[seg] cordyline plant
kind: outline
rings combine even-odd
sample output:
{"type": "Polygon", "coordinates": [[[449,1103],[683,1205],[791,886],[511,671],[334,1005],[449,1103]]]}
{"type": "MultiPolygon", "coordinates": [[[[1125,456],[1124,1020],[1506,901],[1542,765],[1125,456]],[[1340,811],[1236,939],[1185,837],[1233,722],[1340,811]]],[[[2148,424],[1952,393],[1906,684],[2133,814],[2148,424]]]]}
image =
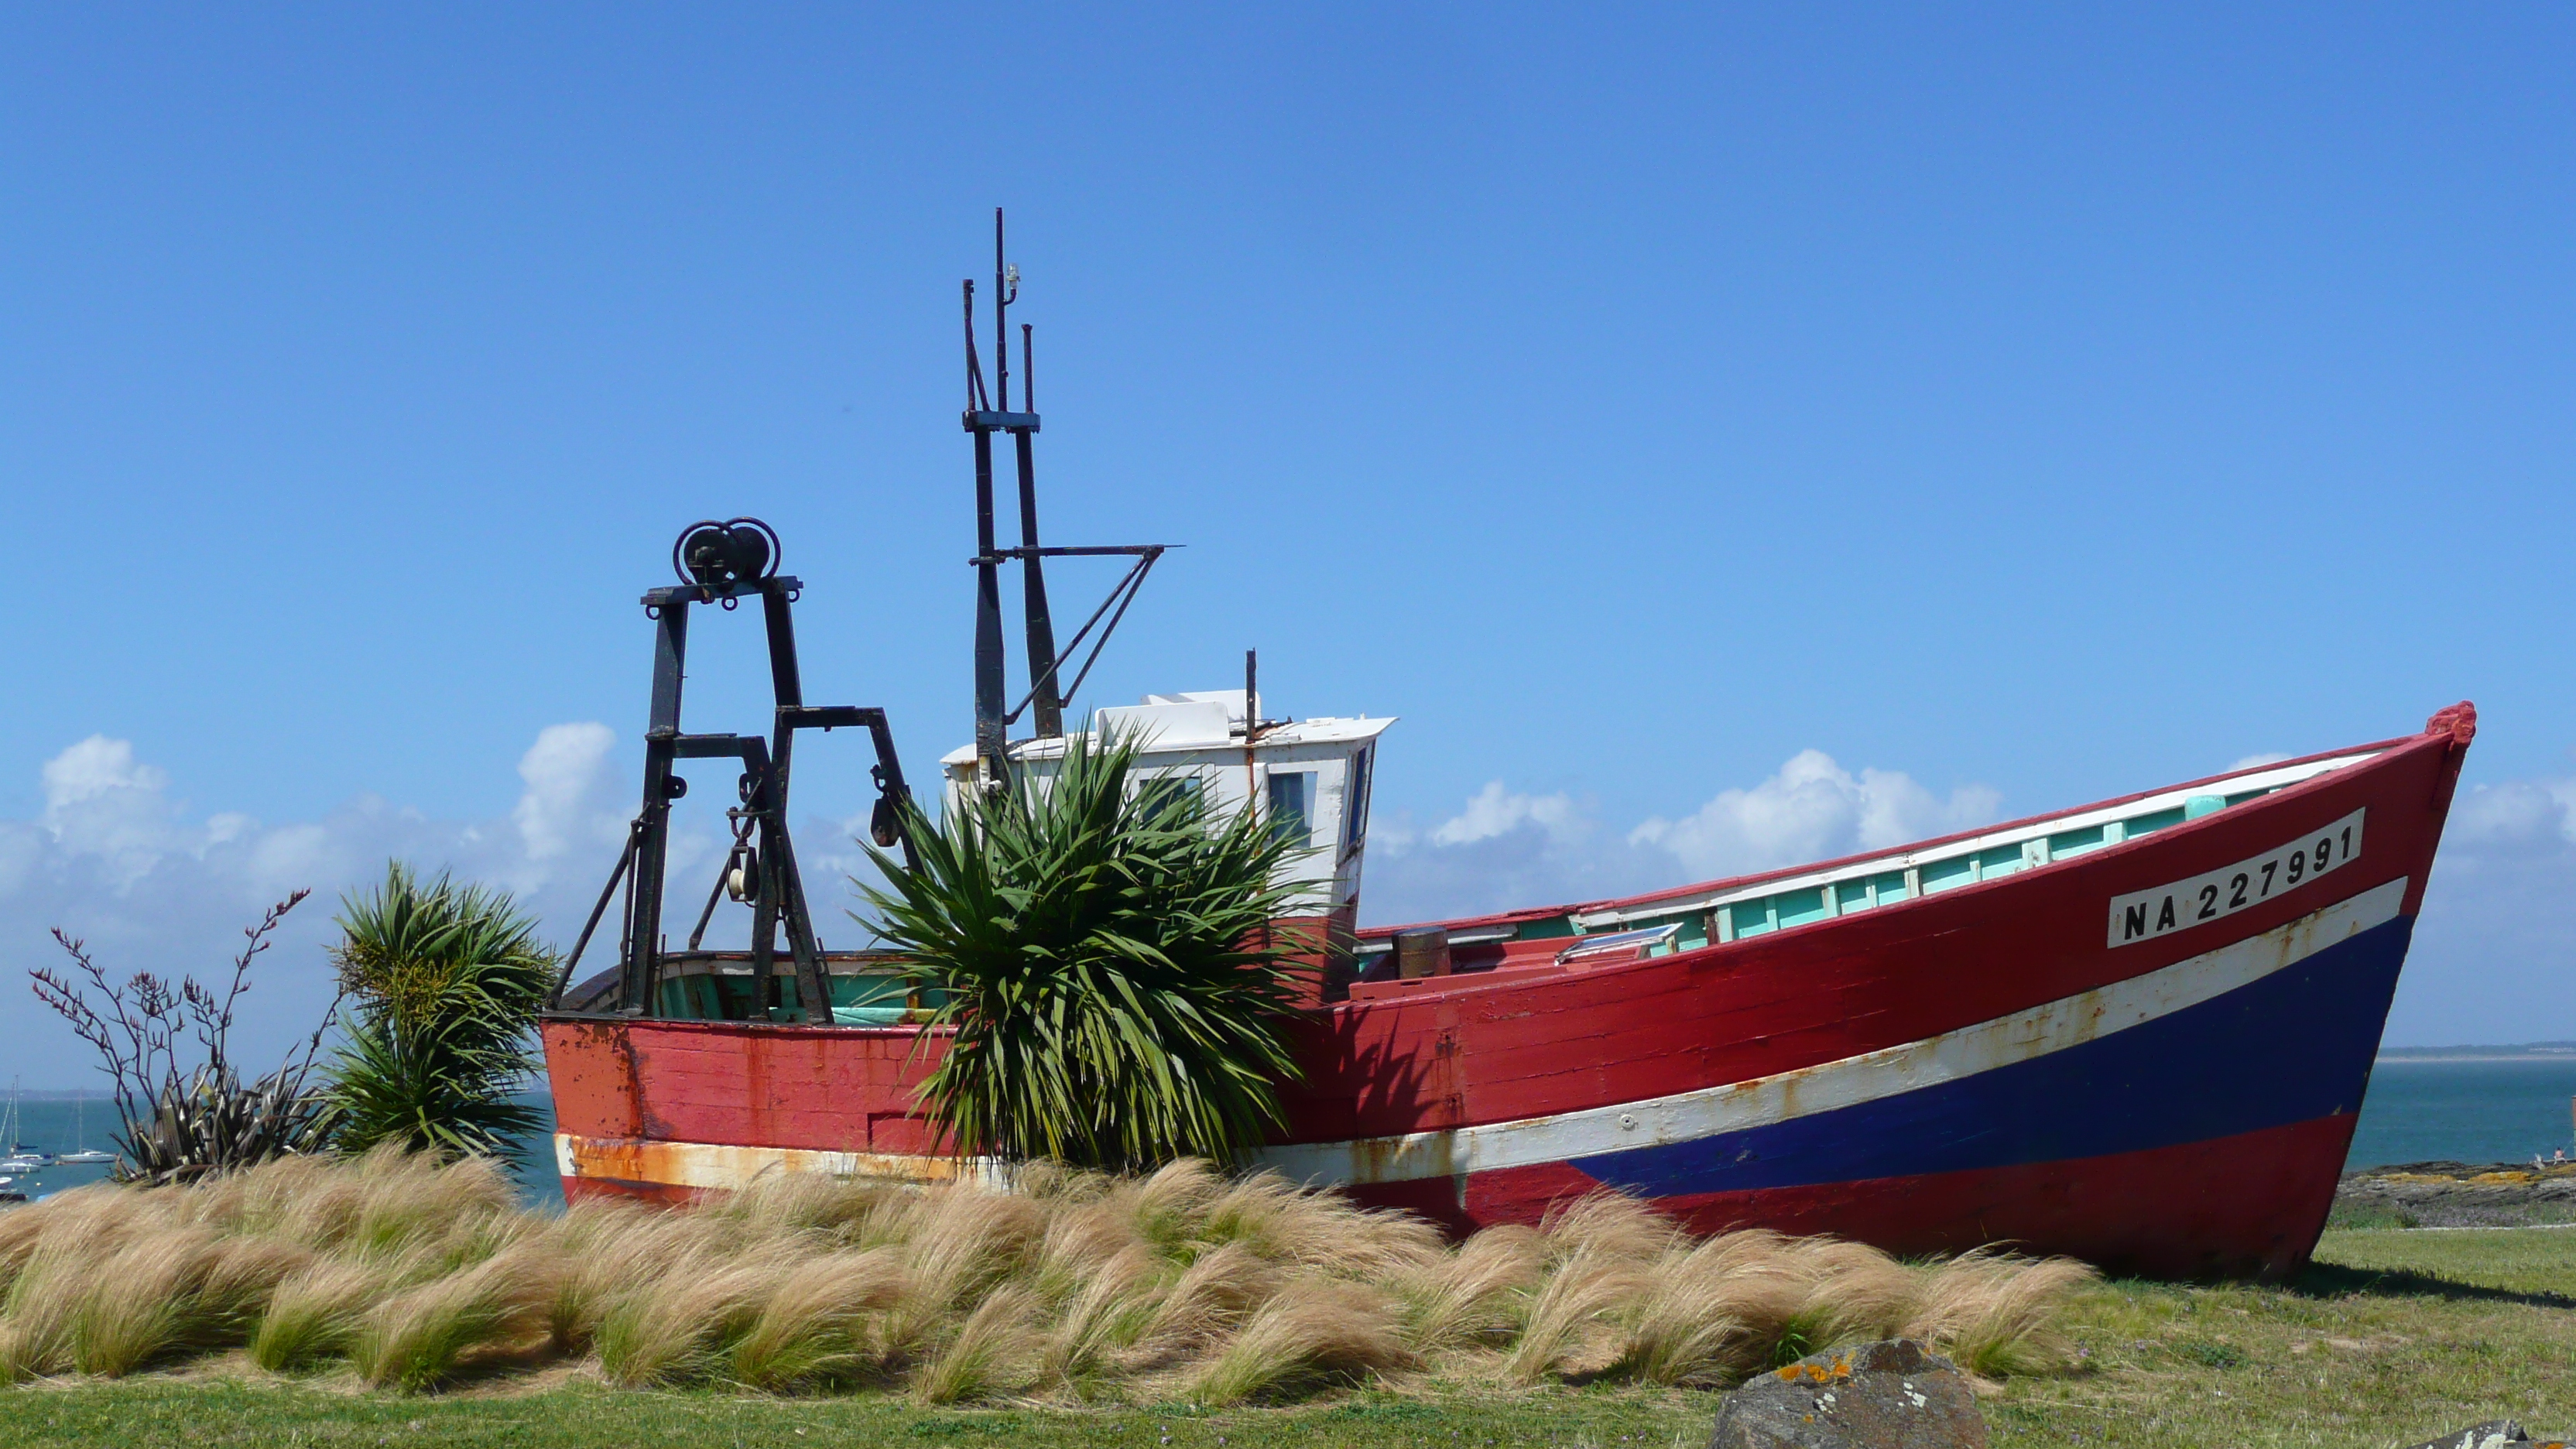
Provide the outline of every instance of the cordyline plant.
{"type": "Polygon", "coordinates": [[[920,861],[914,870],[871,850],[888,888],[853,882],[878,915],[871,925],[954,1037],[921,1088],[923,1108],[949,1135],[955,1152],[1131,1171],[1188,1156],[1234,1161],[1282,1120],[1276,1084],[1297,1074],[1287,1039],[1305,969],[1290,958],[1311,944],[1273,926],[1301,897],[1278,871],[1305,843],[1278,835],[1250,810],[1216,813],[1199,792],[1134,778],[1134,743],[1075,734],[1051,778],[1021,772],[1005,790],[956,799],[936,826],[914,809],[906,823],[920,861]]]}
{"type": "Polygon", "coordinates": [[[337,1001],[309,1040],[274,1071],[245,1086],[228,1053],[236,1003],[250,985],[250,968],[287,914],[310,893],[300,890],[266,910],[233,962],[229,986],[220,994],[189,976],[174,984],[146,970],[114,984],[88,953],[85,942],[57,928],[52,934],[74,964],[70,975],[41,967],[30,972],[35,993],[101,1054],[101,1069],[111,1076],[122,1126],[114,1139],[121,1158],[113,1173],[119,1180],[156,1185],[191,1181],[281,1157],[321,1151],[331,1133],[333,1114],[307,1083],[319,1045],[337,1010],[337,1001]]]}
{"type": "Polygon", "coordinates": [[[358,1152],[389,1142],[450,1157],[503,1154],[511,1138],[536,1130],[542,1117],[511,1095],[538,1063],[531,1048],[534,1020],[552,983],[556,958],[535,938],[536,922],[505,892],[454,882],[445,873],[425,882],[402,862],[391,862],[382,885],[363,895],[344,896],[339,921],[344,936],[332,952],[343,993],[356,1003],[346,1040],[329,1064],[326,1093],[338,1118],[335,1146],[358,1152]]]}

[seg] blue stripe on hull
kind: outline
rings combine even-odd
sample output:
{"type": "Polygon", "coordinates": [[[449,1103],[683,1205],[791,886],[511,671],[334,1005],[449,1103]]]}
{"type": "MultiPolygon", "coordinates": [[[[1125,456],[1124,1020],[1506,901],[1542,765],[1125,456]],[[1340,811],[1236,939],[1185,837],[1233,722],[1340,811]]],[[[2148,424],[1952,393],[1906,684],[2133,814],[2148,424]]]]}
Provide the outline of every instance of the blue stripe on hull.
{"type": "Polygon", "coordinates": [[[1572,1166],[1626,1193],[1653,1198],[1911,1176],[2124,1153],[2222,1137],[2358,1110],[2411,935],[2413,918],[2402,916],[2331,946],[2298,964],[2196,1006],[2052,1054],[1925,1089],[1739,1132],[1575,1159],[1572,1166]]]}

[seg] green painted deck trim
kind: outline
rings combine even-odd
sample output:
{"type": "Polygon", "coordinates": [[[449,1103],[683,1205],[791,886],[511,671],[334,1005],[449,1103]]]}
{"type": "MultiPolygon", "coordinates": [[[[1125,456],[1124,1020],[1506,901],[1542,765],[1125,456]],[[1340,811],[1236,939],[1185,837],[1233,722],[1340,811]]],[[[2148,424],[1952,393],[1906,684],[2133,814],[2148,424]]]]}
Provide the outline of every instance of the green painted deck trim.
{"type": "Polygon", "coordinates": [[[2108,841],[2108,826],[2096,826],[2089,829],[2052,835],[2046,840],[2047,857],[2053,861],[2067,858],[2103,847],[2108,841]]]}
{"type": "MultiPolygon", "coordinates": [[[[1607,931],[1679,927],[1668,943],[1648,948],[1651,956],[1733,941],[1896,903],[1984,880],[1993,880],[2114,845],[2269,794],[2282,787],[2270,786],[2225,796],[2193,795],[2184,804],[2132,817],[1917,863],[1912,869],[1876,872],[1702,908],[1609,921],[1607,931]]],[[[1554,916],[1518,924],[1515,940],[1560,939],[1584,934],[1570,916],[1554,916]]]]}
{"type": "Polygon", "coordinates": [[[1827,909],[1822,887],[1780,893],[1770,899],[1774,918],[1780,928],[1825,919],[1833,913],[1827,909]]]}
{"type": "Polygon", "coordinates": [[[2126,838],[2136,838],[2184,821],[2185,815],[2182,807],[2174,807],[2133,818],[2123,822],[2126,838]]]}

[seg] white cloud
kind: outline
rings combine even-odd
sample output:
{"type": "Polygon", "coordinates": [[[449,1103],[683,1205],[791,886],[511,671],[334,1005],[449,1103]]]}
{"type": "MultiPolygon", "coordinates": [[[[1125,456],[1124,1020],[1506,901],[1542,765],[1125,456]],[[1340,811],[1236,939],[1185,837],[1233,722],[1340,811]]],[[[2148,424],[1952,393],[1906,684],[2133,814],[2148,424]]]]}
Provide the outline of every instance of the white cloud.
{"type": "Polygon", "coordinates": [[[624,822],[603,800],[610,782],[609,758],[615,743],[614,733],[601,723],[587,722],[547,726],[517,766],[526,789],[512,814],[529,862],[552,860],[579,843],[617,844],[624,822]]]}
{"type": "MultiPolygon", "coordinates": [[[[507,888],[538,917],[542,935],[567,948],[578,934],[623,844],[633,808],[631,765],[618,762],[616,735],[602,724],[583,722],[545,727],[519,761],[520,793],[507,815],[483,820],[442,820],[369,794],[356,797],[317,819],[267,823],[236,811],[197,817],[176,797],[167,773],[137,758],[130,742],[99,736],[72,745],[42,766],[45,809],[33,820],[0,820],[0,963],[12,975],[56,957],[47,930],[57,925],[89,941],[102,967],[119,979],[141,968],[168,975],[218,972],[264,907],[302,888],[315,893],[290,919],[256,974],[258,994],[237,1033],[245,1062],[272,1059],[312,1027],[330,997],[330,974],[323,951],[340,895],[378,882],[389,858],[507,888]]],[[[870,870],[850,838],[865,816],[851,824],[814,817],[799,822],[796,838],[819,928],[833,946],[856,944],[857,929],[840,913],[852,900],[844,876],[870,870]]],[[[724,792],[685,803],[672,822],[666,927],[676,939],[691,929],[720,854],[724,792]]],[[[80,1085],[90,1060],[69,1033],[18,997],[6,1061],[33,1088],[80,1085]]],[[[720,906],[707,940],[737,946],[748,937],[748,911],[720,906]]],[[[585,976],[614,956],[613,922],[580,963],[585,976]]]]}
{"type": "Polygon", "coordinates": [[[1625,833],[1604,833],[1588,806],[1564,793],[1536,795],[1511,791],[1502,781],[1489,782],[1455,814],[1422,831],[1404,816],[1383,819],[1372,830],[1373,861],[1362,899],[1365,916],[1372,922],[1451,918],[1509,909],[1598,899],[1892,845],[1963,829],[1993,819],[2000,797],[1981,786],[1963,787],[1942,800],[1901,772],[1865,769],[1856,777],[1821,752],[1808,749],[1756,786],[1723,790],[1687,817],[1650,819],[1625,833]]]}
{"type": "Polygon", "coordinates": [[[1992,821],[2001,797],[1983,786],[1961,786],[1944,801],[1903,773],[1866,768],[1856,777],[1822,752],[1810,748],[1789,759],[1774,775],[1753,787],[1724,789],[1692,814],[1678,820],[1648,819],[1629,834],[1631,844],[1660,847],[1700,878],[1733,875],[1895,846],[1992,821]]]}
{"type": "Polygon", "coordinates": [[[2545,778],[2467,787],[2456,794],[2444,840],[2429,879],[2412,950],[2390,1014],[2386,1040],[2402,1046],[2576,1038],[2576,779],[2545,778]]]}
{"type": "Polygon", "coordinates": [[[46,762],[41,771],[48,824],[60,830],[60,823],[74,808],[101,797],[126,792],[156,794],[168,784],[166,774],[154,767],[136,764],[131,743],[94,734],[46,762]]]}
{"type": "Polygon", "coordinates": [[[136,763],[131,742],[94,735],[67,748],[44,765],[41,774],[45,803],[42,825],[62,849],[99,858],[124,886],[138,880],[166,850],[182,845],[175,804],[164,796],[168,778],[160,769],[136,763]]]}
{"type": "Polygon", "coordinates": [[[2454,798],[2449,834],[2453,845],[2546,847],[2551,841],[2576,843],[2576,780],[2537,780],[2471,787],[2454,798]]]}
{"type": "Polygon", "coordinates": [[[2278,752],[2258,752],[2239,759],[2229,766],[2227,773],[2283,762],[2292,758],[2289,754],[2278,752]]]}
{"type": "MultiPolygon", "coordinates": [[[[55,925],[89,941],[102,966],[119,979],[137,969],[208,976],[239,946],[241,929],[269,904],[308,887],[316,897],[296,911],[257,974],[258,992],[239,1032],[246,1062],[272,1057],[292,1038],[311,1030],[330,994],[321,949],[339,893],[375,880],[391,857],[510,887],[563,945],[577,932],[623,841],[626,817],[615,792],[614,736],[603,725],[580,723],[548,727],[520,761],[523,792],[506,821],[440,821],[369,795],[356,798],[320,819],[269,824],[235,811],[194,818],[163,770],[137,758],[131,742],[96,735],[70,746],[41,767],[44,807],[37,820],[0,821],[0,963],[20,970],[49,962],[55,951],[46,934],[55,925]]],[[[19,997],[8,1059],[32,1086],[76,1086],[87,1072],[85,1048],[19,997]]],[[[706,855],[706,841],[682,831],[670,852],[675,871],[706,855]]]]}
{"type": "Polygon", "coordinates": [[[1553,841],[1562,843],[1580,839],[1590,828],[1577,814],[1572,798],[1562,793],[1537,796],[1507,792],[1502,781],[1490,781],[1459,814],[1436,827],[1428,834],[1432,845],[1453,847],[1490,839],[1532,825],[1553,841]]]}

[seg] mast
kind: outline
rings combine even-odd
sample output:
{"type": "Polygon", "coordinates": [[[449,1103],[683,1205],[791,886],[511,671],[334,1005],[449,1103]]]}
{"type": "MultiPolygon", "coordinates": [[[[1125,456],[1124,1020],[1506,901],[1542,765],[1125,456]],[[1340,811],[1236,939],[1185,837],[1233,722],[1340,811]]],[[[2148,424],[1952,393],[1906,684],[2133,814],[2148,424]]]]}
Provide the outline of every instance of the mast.
{"type": "Polygon", "coordinates": [[[1021,411],[1011,415],[1007,307],[1018,300],[1019,270],[1005,261],[1003,208],[995,208],[995,343],[998,401],[1005,415],[1025,419],[1025,423],[1004,423],[1014,442],[1023,570],[1024,615],[1035,734],[1038,738],[1061,737],[1061,704],[1052,670],[1056,655],[1039,548],[1032,439],[1039,425],[1033,402],[1033,328],[1022,324],[1021,411]]]}
{"type": "Polygon", "coordinates": [[[992,473],[992,436],[1003,414],[987,407],[981,371],[975,351],[973,321],[973,280],[964,282],[968,373],[968,404],[964,415],[965,427],[973,435],[977,518],[977,593],[975,655],[975,743],[985,786],[995,788],[1006,772],[1007,723],[1003,701],[1005,686],[998,572],[1002,560],[996,551],[992,473]]]}
{"type": "MultiPolygon", "coordinates": [[[[1033,683],[1034,732],[1039,739],[1062,736],[1062,704],[1053,670],[1056,652],[1039,548],[1033,456],[1033,435],[1037,429],[1033,421],[1030,427],[1014,431],[1020,512],[1020,541],[1024,551],[1024,596],[1029,668],[1033,683]]],[[[1024,410],[1034,420],[1031,328],[1023,323],[1022,395],[1024,410]]]]}
{"type": "Polygon", "coordinates": [[[1033,442],[1040,420],[1027,401],[1028,368],[1023,369],[1023,408],[1011,410],[1007,308],[1017,300],[1019,273],[1005,258],[1003,209],[996,207],[994,231],[994,395],[987,397],[974,341],[972,280],[965,282],[969,399],[962,423],[974,440],[978,528],[975,680],[976,694],[976,744],[981,780],[989,790],[1007,777],[1007,728],[1020,711],[1005,709],[1005,662],[999,586],[999,568],[1011,553],[1022,558],[1026,631],[1033,687],[1031,699],[1037,706],[1036,729],[1040,736],[1061,735],[1061,707],[1053,681],[1054,650],[1037,537],[1033,442]],[[993,485],[993,434],[1005,432],[1015,439],[1021,544],[1008,555],[996,548],[993,485]]]}
{"type": "Polygon", "coordinates": [[[968,396],[961,423],[974,440],[977,515],[975,673],[975,741],[979,782],[988,790],[999,789],[1009,776],[1008,729],[1030,710],[1036,738],[1061,737],[1064,704],[1079,688],[1165,545],[1046,548],[1039,543],[1033,438],[1041,429],[1033,398],[1033,328],[1020,326],[1022,364],[1018,410],[1012,407],[1007,309],[1017,301],[1021,276],[1005,255],[1003,210],[996,207],[994,233],[993,318],[994,388],[988,395],[976,340],[973,279],[963,282],[968,396]],[[1047,557],[1129,555],[1137,561],[1059,653],[1053,627],[1042,563],[1047,557]],[[1017,705],[1006,707],[1005,653],[999,580],[1001,565],[1016,557],[1022,564],[1025,639],[1030,688],[1017,705]],[[1008,433],[1013,443],[1019,510],[1019,544],[1001,548],[995,538],[994,434],[1008,433]],[[1065,665],[1106,615],[1107,621],[1070,683],[1064,682],[1065,665]]]}

